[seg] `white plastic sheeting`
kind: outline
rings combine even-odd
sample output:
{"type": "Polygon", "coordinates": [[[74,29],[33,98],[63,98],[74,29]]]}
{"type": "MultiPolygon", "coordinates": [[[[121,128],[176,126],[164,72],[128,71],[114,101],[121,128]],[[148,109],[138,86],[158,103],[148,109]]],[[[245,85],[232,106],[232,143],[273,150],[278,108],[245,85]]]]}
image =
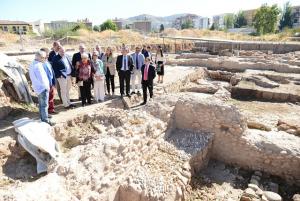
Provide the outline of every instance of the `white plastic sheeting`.
{"type": "Polygon", "coordinates": [[[26,79],[22,65],[20,64],[12,58],[0,53],[0,70],[1,70],[10,77],[13,81],[13,85],[17,93],[20,100],[25,102],[28,103],[33,103],[30,93],[28,83],[26,79]]]}
{"type": "Polygon", "coordinates": [[[48,166],[51,162],[58,161],[59,157],[59,150],[58,145],[54,138],[51,136],[52,128],[49,124],[27,118],[23,118],[13,122],[15,130],[18,134],[18,141],[23,147],[27,151],[36,159],[37,163],[37,173],[39,174],[43,172],[47,172],[48,166]]]}

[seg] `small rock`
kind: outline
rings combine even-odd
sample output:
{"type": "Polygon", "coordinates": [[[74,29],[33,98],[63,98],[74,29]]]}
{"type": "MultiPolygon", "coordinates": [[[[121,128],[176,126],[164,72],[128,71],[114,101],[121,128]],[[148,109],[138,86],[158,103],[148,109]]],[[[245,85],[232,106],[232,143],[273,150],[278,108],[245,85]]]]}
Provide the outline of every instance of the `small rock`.
{"type": "Polygon", "coordinates": [[[239,200],[242,201],[251,201],[253,200],[245,195],[242,195],[241,199],[239,200]]]}
{"type": "Polygon", "coordinates": [[[263,195],[262,194],[261,201],[268,201],[268,199],[263,195]]]}
{"type": "Polygon", "coordinates": [[[260,198],[263,194],[263,190],[259,189],[256,191],[256,193],[260,198]]]}
{"type": "Polygon", "coordinates": [[[259,177],[262,177],[262,173],[259,171],[255,171],[254,174],[255,175],[259,177]]]}
{"type": "Polygon", "coordinates": [[[250,181],[250,184],[254,184],[258,186],[259,186],[259,182],[255,179],[252,178],[250,181]]]}
{"type": "Polygon", "coordinates": [[[273,192],[278,193],[279,188],[278,184],[271,182],[268,183],[269,189],[269,190],[273,192]]]}
{"type": "Polygon", "coordinates": [[[300,194],[295,194],[292,199],[294,200],[292,201],[300,201],[300,194]]]}
{"type": "Polygon", "coordinates": [[[252,188],[248,188],[244,191],[244,195],[246,195],[246,197],[254,198],[258,198],[258,197],[255,192],[252,188]]]}
{"type": "Polygon", "coordinates": [[[282,201],[282,199],[280,195],[276,193],[269,191],[264,191],[264,196],[268,199],[266,200],[273,201],[282,201]]]}
{"type": "Polygon", "coordinates": [[[249,185],[248,183],[248,188],[250,188],[254,190],[255,191],[260,190],[260,189],[257,185],[250,183],[249,185]]]}

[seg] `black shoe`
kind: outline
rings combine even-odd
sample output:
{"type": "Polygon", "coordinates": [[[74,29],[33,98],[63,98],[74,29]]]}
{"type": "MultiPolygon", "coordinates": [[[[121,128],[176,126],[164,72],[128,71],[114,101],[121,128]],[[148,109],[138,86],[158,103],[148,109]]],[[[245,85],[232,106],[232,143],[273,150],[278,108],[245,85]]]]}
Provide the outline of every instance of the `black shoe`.
{"type": "Polygon", "coordinates": [[[50,111],[47,113],[52,114],[54,115],[59,113],[55,111],[50,111]]]}
{"type": "Polygon", "coordinates": [[[132,96],[129,94],[125,95],[130,98],[132,96]]]}
{"type": "Polygon", "coordinates": [[[144,102],[139,105],[146,105],[146,102],[144,102]]]}
{"type": "Polygon", "coordinates": [[[135,94],[135,92],[131,92],[131,95],[135,94]]]}
{"type": "Polygon", "coordinates": [[[52,117],[52,115],[48,114],[48,118],[51,119],[52,117]]]}
{"type": "Polygon", "coordinates": [[[49,121],[44,123],[48,123],[50,126],[54,126],[56,124],[54,122],[49,121]]]}
{"type": "Polygon", "coordinates": [[[69,107],[71,108],[75,108],[77,107],[73,104],[70,104],[69,107]]]}

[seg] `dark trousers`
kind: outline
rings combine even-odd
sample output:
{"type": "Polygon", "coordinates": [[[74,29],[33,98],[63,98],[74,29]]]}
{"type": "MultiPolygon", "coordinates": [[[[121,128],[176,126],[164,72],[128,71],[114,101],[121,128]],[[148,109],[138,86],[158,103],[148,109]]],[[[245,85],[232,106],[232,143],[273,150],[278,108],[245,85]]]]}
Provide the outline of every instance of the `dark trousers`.
{"type": "Polygon", "coordinates": [[[110,87],[111,85],[112,93],[116,92],[115,91],[115,86],[114,79],[114,75],[111,75],[109,69],[107,69],[107,72],[105,76],[106,78],[106,84],[108,93],[110,93],[110,87]]]}
{"type": "Polygon", "coordinates": [[[54,112],[54,86],[51,86],[50,88],[49,95],[49,99],[48,103],[49,107],[48,108],[48,112],[54,112]]]}
{"type": "Polygon", "coordinates": [[[129,95],[130,91],[130,82],[131,72],[129,70],[125,71],[121,71],[123,70],[119,71],[119,75],[120,87],[120,94],[123,95],[124,95],[124,81],[126,84],[126,95],[129,95]]]}
{"type": "Polygon", "coordinates": [[[148,81],[143,80],[142,83],[143,94],[143,98],[145,103],[147,102],[147,89],[148,89],[150,94],[150,98],[154,97],[153,96],[153,80],[146,80],[148,81]]]}
{"type": "Polygon", "coordinates": [[[91,84],[92,84],[91,80],[86,80],[88,81],[83,81],[83,86],[80,86],[81,99],[83,107],[85,104],[86,106],[86,101],[89,104],[91,104],[91,84]]]}

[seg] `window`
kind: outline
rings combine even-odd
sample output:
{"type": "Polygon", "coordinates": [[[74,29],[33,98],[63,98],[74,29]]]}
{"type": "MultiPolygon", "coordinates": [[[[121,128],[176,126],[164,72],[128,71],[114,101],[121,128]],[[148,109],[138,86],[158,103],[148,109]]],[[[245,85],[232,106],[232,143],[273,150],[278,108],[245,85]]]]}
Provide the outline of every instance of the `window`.
{"type": "Polygon", "coordinates": [[[3,31],[8,32],[8,28],[9,27],[5,26],[3,27],[3,31]]]}
{"type": "Polygon", "coordinates": [[[27,31],[27,27],[25,26],[23,26],[23,31],[26,32],[27,31]]]}
{"type": "Polygon", "coordinates": [[[16,32],[17,30],[16,26],[11,27],[13,28],[13,32],[16,32]]]}
{"type": "Polygon", "coordinates": [[[294,23],[298,23],[298,19],[294,19],[294,23]]]}

